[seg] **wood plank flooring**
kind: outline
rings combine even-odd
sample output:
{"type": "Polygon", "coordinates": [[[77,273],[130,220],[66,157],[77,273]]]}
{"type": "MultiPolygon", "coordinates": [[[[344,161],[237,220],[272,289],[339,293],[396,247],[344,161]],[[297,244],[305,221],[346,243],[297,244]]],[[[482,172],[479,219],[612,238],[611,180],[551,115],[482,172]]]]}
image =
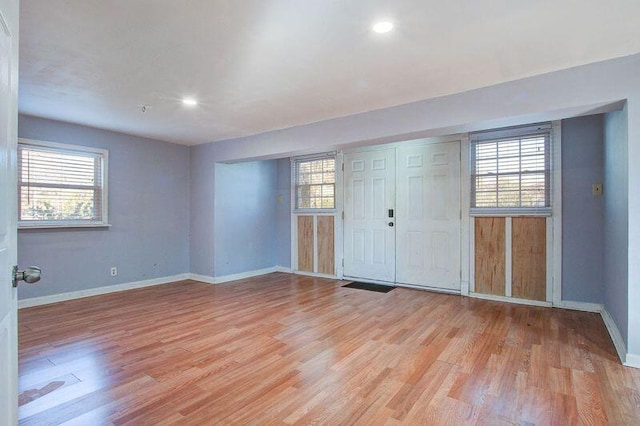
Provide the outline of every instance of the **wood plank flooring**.
{"type": "Polygon", "coordinates": [[[599,314],[594,314],[508,304],[400,288],[385,294],[341,287],[342,282],[277,273],[232,283],[212,285],[188,281],[20,310],[20,425],[93,425],[324,424],[373,424],[602,425],[640,424],[640,371],[620,365],[599,314]]]}

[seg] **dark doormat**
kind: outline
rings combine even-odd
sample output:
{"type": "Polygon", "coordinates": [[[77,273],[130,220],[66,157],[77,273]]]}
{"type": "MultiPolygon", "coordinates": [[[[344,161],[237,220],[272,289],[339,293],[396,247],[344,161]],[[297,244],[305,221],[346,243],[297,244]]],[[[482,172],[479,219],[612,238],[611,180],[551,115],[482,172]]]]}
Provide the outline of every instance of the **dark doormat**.
{"type": "Polygon", "coordinates": [[[376,292],[387,293],[394,289],[395,287],[388,285],[384,285],[376,284],[361,282],[352,282],[341,287],[359,289],[372,291],[376,292]]]}

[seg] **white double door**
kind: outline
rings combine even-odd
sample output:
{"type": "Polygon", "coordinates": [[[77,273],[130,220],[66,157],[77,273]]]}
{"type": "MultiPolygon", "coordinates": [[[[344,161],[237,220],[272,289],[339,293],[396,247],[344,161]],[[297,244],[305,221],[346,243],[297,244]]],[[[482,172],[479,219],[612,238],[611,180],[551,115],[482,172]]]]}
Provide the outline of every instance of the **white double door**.
{"type": "Polygon", "coordinates": [[[457,141],[425,145],[411,145],[403,147],[345,154],[344,161],[344,277],[451,290],[460,290],[461,253],[460,246],[461,227],[460,210],[460,143],[457,141]]]}

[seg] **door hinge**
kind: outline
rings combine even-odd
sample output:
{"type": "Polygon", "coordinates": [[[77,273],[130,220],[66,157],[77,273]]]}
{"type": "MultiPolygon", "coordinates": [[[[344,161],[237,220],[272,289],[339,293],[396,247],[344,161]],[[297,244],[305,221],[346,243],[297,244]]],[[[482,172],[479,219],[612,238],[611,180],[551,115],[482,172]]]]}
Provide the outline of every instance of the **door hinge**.
{"type": "Polygon", "coordinates": [[[341,166],[342,171],[344,172],[344,163],[342,163],[341,166]]]}
{"type": "Polygon", "coordinates": [[[343,210],[341,214],[342,220],[346,219],[345,218],[345,214],[343,210]]]}
{"type": "Polygon", "coordinates": [[[342,258],[341,263],[342,267],[344,267],[344,258],[342,258]]]}

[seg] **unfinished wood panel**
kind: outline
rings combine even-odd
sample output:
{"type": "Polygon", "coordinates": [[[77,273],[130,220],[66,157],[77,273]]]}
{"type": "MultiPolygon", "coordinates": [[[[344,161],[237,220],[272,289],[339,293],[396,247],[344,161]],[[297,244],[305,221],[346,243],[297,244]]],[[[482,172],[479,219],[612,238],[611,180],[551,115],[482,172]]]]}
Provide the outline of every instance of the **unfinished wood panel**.
{"type": "Polygon", "coordinates": [[[318,270],[317,272],[325,274],[335,275],[335,271],[334,228],[334,216],[317,216],[317,239],[318,261],[318,270]]]}
{"type": "Polygon", "coordinates": [[[514,217],[512,221],[512,297],[542,301],[546,301],[546,217],[514,217]]]}
{"type": "Polygon", "coordinates": [[[475,292],[494,295],[505,296],[505,218],[489,217],[475,217],[475,292]]]}
{"type": "Polygon", "coordinates": [[[314,256],[314,251],[313,216],[298,216],[298,237],[297,235],[298,242],[297,246],[298,252],[298,270],[310,272],[314,272],[314,264],[313,260],[314,256]]]}

